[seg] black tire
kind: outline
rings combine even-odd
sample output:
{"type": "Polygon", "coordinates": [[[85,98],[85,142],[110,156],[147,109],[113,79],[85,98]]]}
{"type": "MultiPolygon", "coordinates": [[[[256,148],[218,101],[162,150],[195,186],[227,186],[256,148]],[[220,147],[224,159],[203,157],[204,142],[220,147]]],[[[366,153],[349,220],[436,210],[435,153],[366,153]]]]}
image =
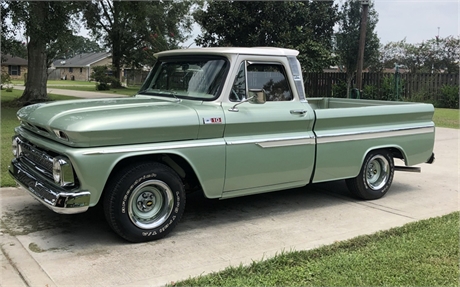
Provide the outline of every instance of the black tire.
{"type": "Polygon", "coordinates": [[[381,198],[387,193],[392,183],[394,175],[394,161],[389,151],[385,150],[376,150],[368,153],[361,168],[360,172],[356,178],[348,179],[346,181],[347,187],[353,194],[359,198],[367,200],[372,200],[381,198]]]}
{"type": "Polygon", "coordinates": [[[180,220],[184,211],[186,198],[184,188],[181,179],[171,168],[159,163],[152,162],[129,166],[121,171],[112,178],[113,180],[107,186],[104,193],[104,211],[106,219],[109,225],[118,235],[127,240],[133,242],[141,242],[150,241],[162,238],[172,231],[180,220]]]}

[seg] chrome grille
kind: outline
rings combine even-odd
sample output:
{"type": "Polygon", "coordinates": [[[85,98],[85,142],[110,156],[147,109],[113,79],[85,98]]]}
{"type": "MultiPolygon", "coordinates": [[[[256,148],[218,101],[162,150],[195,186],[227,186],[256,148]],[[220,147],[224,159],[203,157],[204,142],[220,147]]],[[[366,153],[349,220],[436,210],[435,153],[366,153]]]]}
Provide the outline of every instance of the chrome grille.
{"type": "Polygon", "coordinates": [[[33,146],[23,141],[19,141],[20,149],[20,155],[19,159],[25,164],[34,169],[39,171],[39,172],[52,179],[53,169],[53,157],[49,155],[44,151],[33,146]]]}

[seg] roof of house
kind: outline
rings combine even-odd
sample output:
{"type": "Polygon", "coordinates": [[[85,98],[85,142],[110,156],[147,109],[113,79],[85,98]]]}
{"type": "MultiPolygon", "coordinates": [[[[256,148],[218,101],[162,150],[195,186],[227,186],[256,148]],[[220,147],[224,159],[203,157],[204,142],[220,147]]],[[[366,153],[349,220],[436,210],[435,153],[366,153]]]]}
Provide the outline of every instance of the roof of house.
{"type": "Polygon", "coordinates": [[[1,65],[7,65],[22,66],[26,66],[28,65],[28,61],[26,59],[19,57],[14,56],[7,54],[2,54],[1,57],[1,65]]]}
{"type": "Polygon", "coordinates": [[[90,66],[95,63],[105,59],[112,56],[111,55],[111,54],[107,52],[102,52],[100,53],[86,53],[77,55],[74,57],[69,59],[61,60],[57,60],[53,62],[53,63],[56,68],[65,67],[86,67],[90,66]]]}

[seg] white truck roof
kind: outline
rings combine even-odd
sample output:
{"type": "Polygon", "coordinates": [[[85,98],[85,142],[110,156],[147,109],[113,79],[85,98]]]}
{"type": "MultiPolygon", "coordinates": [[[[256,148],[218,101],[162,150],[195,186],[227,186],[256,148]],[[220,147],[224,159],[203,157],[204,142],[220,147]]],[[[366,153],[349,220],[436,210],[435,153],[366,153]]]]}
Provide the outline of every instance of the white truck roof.
{"type": "Polygon", "coordinates": [[[300,53],[297,50],[291,49],[272,47],[206,47],[204,48],[198,48],[180,49],[164,51],[155,54],[156,57],[165,56],[181,55],[192,54],[213,54],[218,55],[239,54],[254,55],[287,56],[296,56],[300,53]]]}

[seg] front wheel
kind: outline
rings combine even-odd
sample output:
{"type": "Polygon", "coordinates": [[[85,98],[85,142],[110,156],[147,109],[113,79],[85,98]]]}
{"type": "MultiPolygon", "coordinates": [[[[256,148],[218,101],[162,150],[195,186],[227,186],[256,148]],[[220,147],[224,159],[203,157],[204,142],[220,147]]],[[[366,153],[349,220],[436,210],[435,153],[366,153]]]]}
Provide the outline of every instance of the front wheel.
{"type": "Polygon", "coordinates": [[[365,159],[362,167],[357,177],[351,179],[347,179],[346,182],[349,190],[356,196],[362,199],[369,200],[378,199],[384,196],[389,189],[392,183],[394,175],[394,164],[393,159],[389,151],[385,150],[377,150],[369,152],[365,159]]]}
{"type": "Polygon", "coordinates": [[[104,210],[107,221],[112,229],[118,234],[125,239],[132,242],[141,242],[155,240],[163,237],[172,231],[182,216],[185,206],[185,193],[182,182],[177,174],[171,168],[159,163],[144,163],[137,165],[129,166],[121,171],[113,177],[113,181],[109,183],[106,189],[104,199],[104,210]]]}

